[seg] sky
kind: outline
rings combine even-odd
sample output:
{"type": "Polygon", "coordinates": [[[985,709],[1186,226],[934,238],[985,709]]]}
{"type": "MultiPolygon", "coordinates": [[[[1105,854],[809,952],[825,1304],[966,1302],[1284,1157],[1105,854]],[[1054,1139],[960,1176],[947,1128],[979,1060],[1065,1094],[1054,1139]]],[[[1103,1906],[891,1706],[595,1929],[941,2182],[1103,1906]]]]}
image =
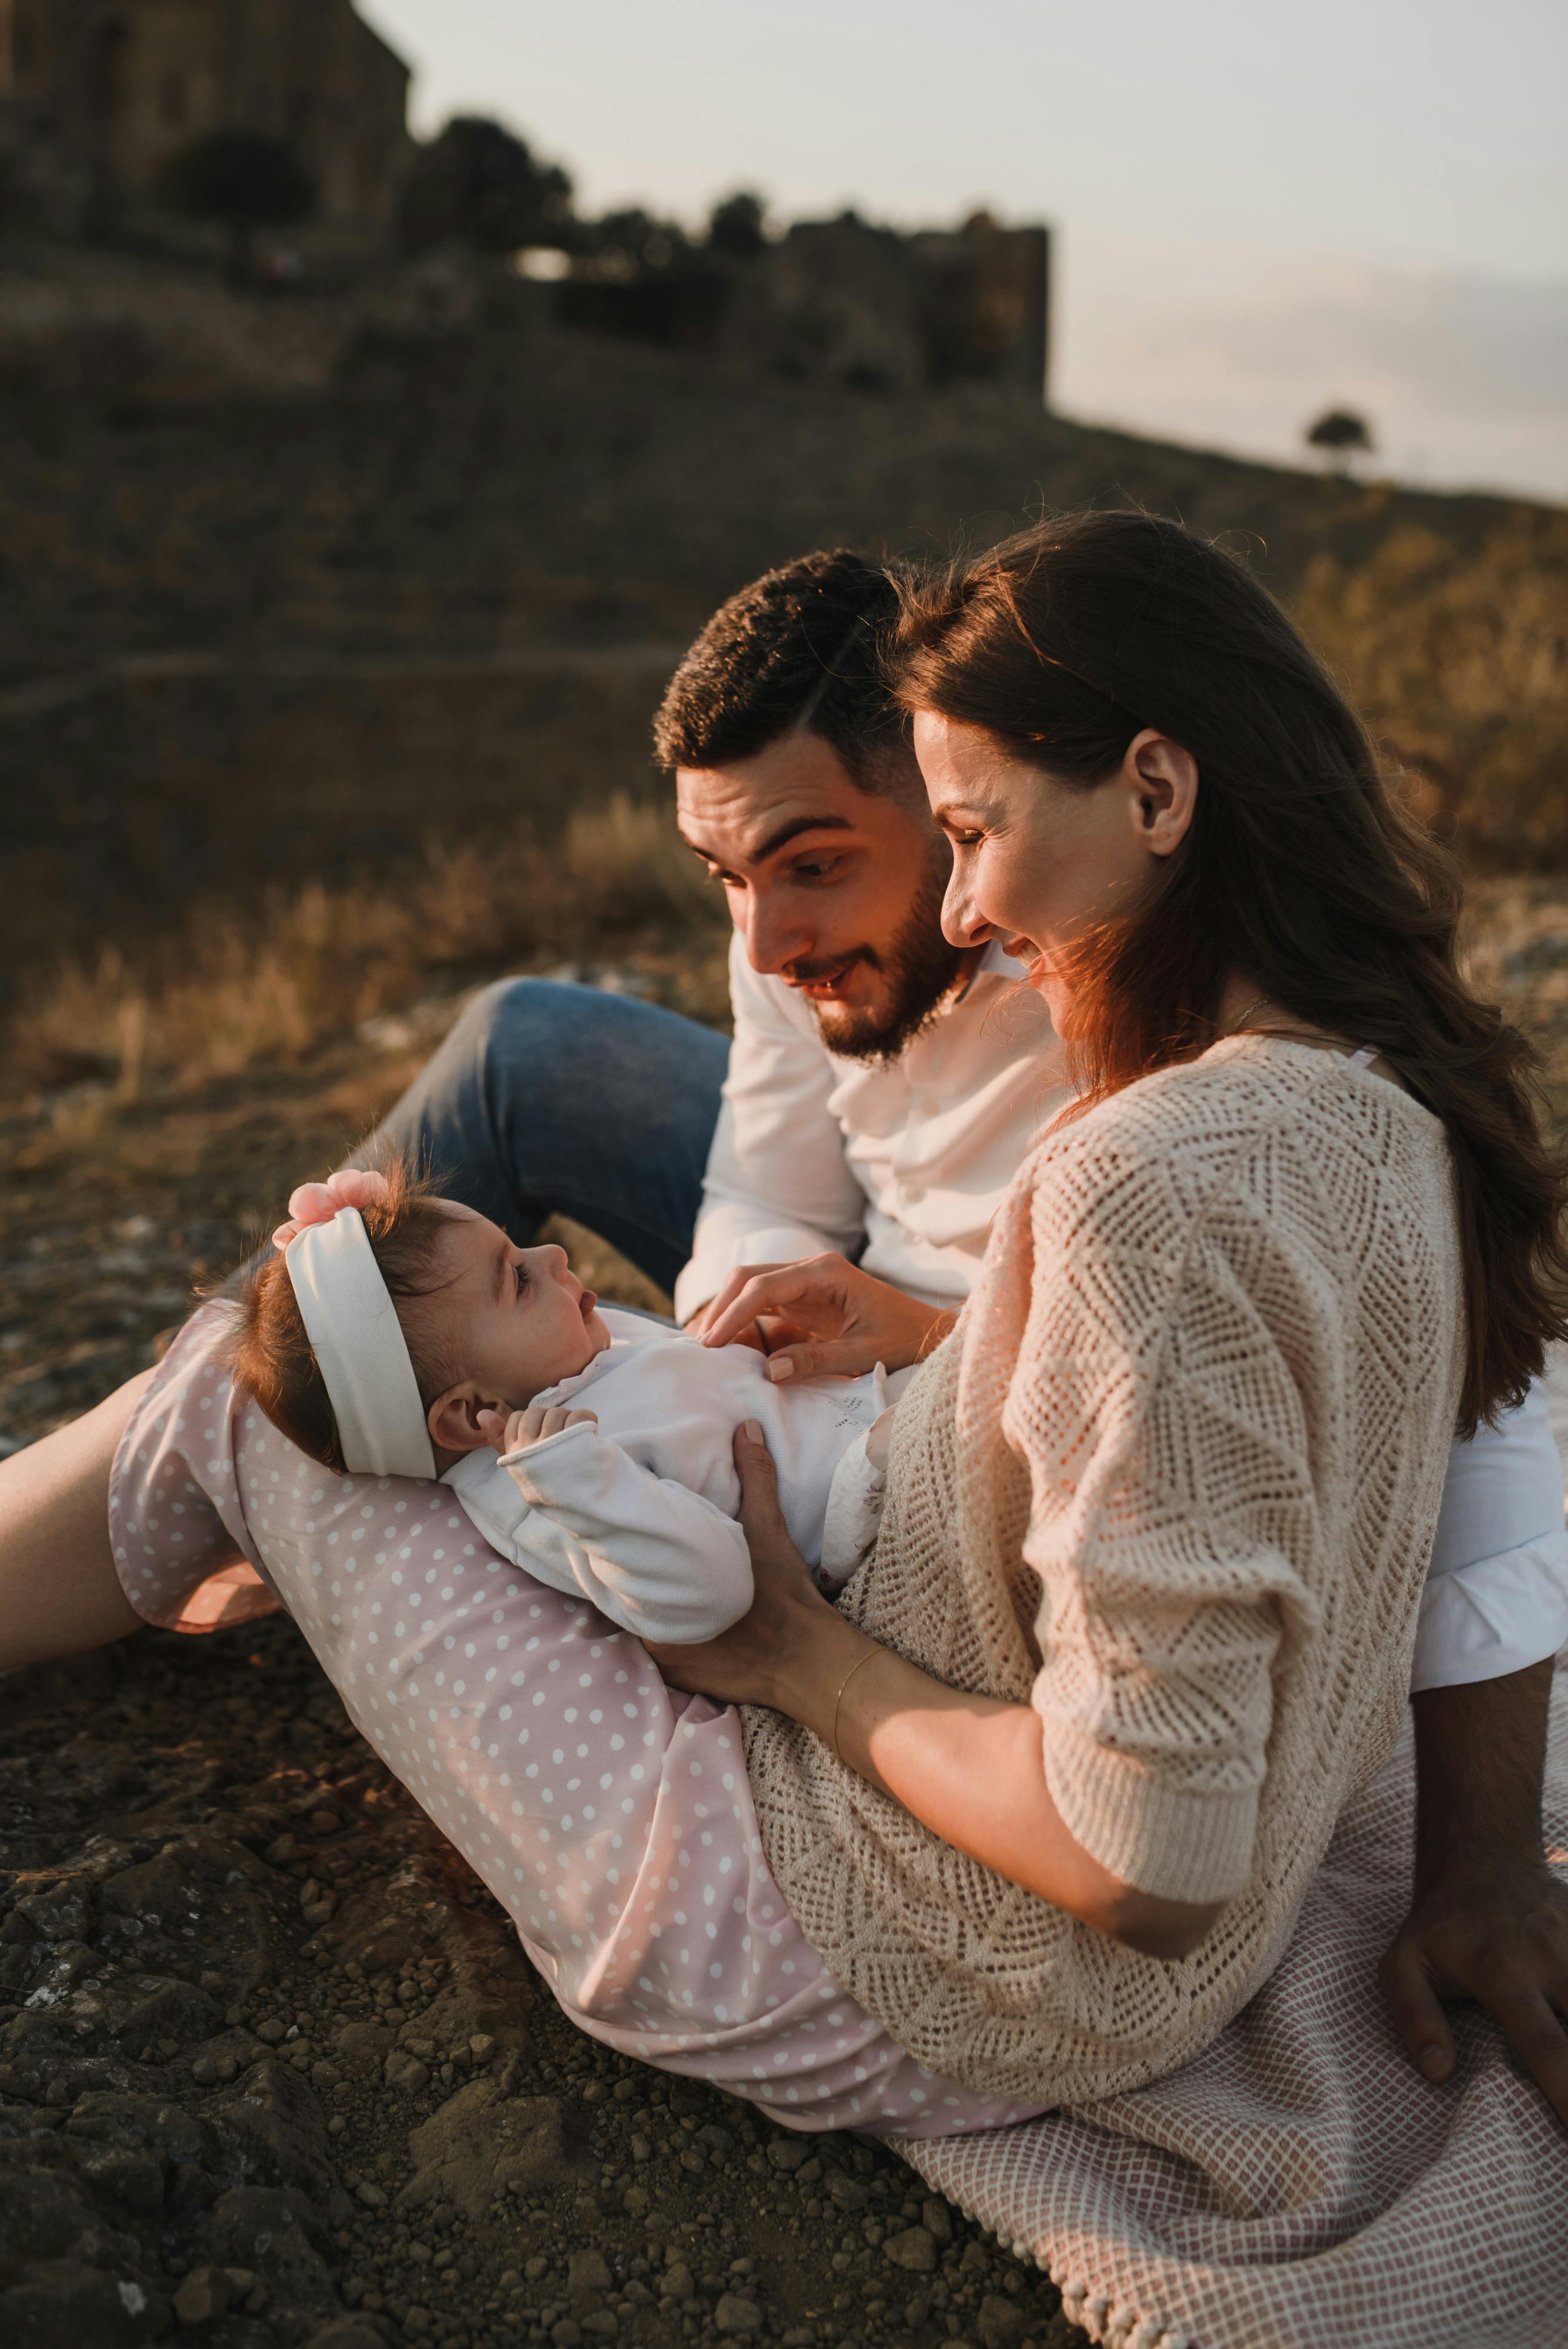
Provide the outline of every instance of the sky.
{"type": "Polygon", "coordinates": [[[423,136],[456,111],[494,115],[571,171],[586,211],[633,200],[698,223],[716,197],[743,185],[763,194],[779,222],[857,207],[867,217],[909,226],[950,223],[983,203],[1009,221],[1050,220],[1057,236],[1052,403],[1067,415],[1268,458],[1300,458],[1302,427],[1330,403],[1368,415],[1386,471],[1434,486],[1507,488],[1568,501],[1568,10],[1560,0],[1322,0],[1311,10],[1267,0],[590,0],[573,8],[530,0],[358,0],[366,15],[416,68],[412,121],[423,136]]]}

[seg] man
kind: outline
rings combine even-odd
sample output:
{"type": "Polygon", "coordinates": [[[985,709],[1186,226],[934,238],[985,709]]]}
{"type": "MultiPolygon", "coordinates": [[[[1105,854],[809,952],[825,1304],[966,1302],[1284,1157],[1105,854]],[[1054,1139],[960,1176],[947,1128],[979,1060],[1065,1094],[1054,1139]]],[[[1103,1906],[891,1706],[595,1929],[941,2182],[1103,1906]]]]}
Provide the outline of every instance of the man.
{"type": "MultiPolygon", "coordinates": [[[[737,1267],[836,1250],[935,1308],[961,1303],[980,1264],[991,1219],[1031,1141],[1066,1097],[1061,1052],[1043,1007],[996,947],[966,956],[941,939],[939,915],[949,853],[929,822],[919,771],[877,670],[877,636],[897,605],[886,570],[844,551],[812,555],[752,584],[716,614],[671,682],[655,724],[659,757],[675,773],[681,833],[727,894],[736,927],[731,960],[734,1042],[628,999],[536,981],[512,981],[482,995],[389,1122],[389,1136],[452,1173],[460,1194],[523,1240],[554,1210],[589,1225],[674,1293],[678,1318],[694,1329],[737,1267]]],[[[1568,2098],[1568,1899],[1542,1860],[1539,1799],[1552,1655],[1568,1632],[1568,1560],[1561,1472],[1540,1398],[1456,1454],[1419,1627],[1413,1688],[1421,1789],[1416,1904],[1384,1962],[1383,1982],[1402,2036],[1429,2078],[1447,2077],[1455,2057],[1438,1994],[1475,1995],[1491,2010],[1563,2118],[1568,2098]]],[[[777,1348],[793,1333],[770,1328],[755,1342],[777,1348]]]]}

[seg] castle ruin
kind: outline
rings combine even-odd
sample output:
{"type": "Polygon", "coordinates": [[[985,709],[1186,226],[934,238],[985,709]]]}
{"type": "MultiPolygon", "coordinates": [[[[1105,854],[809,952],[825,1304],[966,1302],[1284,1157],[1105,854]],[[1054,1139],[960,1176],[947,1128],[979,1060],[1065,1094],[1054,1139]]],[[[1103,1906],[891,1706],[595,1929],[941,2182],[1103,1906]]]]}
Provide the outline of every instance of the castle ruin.
{"type": "Polygon", "coordinates": [[[345,0],[0,0],[0,107],[12,119],[13,144],[24,132],[36,150],[52,150],[80,191],[82,204],[99,210],[153,193],[175,153],[205,133],[242,130],[272,136],[292,150],[316,184],[320,218],[328,226],[379,233],[389,227],[411,146],[405,121],[410,69],[345,0]]]}

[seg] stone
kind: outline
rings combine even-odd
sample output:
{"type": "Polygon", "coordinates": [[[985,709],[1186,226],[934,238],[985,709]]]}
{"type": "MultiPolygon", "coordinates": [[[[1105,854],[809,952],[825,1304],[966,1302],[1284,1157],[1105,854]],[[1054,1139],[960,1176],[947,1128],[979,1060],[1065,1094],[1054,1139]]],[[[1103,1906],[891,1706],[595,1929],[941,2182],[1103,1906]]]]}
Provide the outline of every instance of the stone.
{"type": "Polygon", "coordinates": [[[337,2033],[332,2044],[334,2058],[345,2075],[352,2080],[366,2079],[379,2072],[392,2046],[391,2034],[381,2024],[356,2020],[346,2024],[337,2033]]]}
{"type": "Polygon", "coordinates": [[[582,2247],[570,2251],[567,2265],[568,2290],[574,2300],[591,2293],[608,2292],[612,2282],[610,2271],[601,2252],[593,2247],[582,2247]]]}
{"type": "Polygon", "coordinates": [[[386,2057],[383,2071],[384,2081],[389,2087],[406,2093],[413,2093],[427,2085],[431,2077],[430,2067],[416,2055],[403,2049],[396,2049],[386,2057]]]}
{"type": "Polygon", "coordinates": [[[808,2158],[809,2147],[797,2138],[775,2137],[768,2146],[767,2158],[771,2165],[776,2169],[788,2174],[798,2170],[808,2158]]]}
{"type": "Polygon", "coordinates": [[[314,2206],[336,2223],[347,2208],[332,2166],[324,2115],[314,2092],[300,2075],[269,2056],[253,2065],[244,2076],[239,2095],[231,2093],[213,2108],[212,2116],[242,2139],[246,2158],[244,2172],[259,2184],[301,2189],[314,2206]]]}
{"type": "Polygon", "coordinates": [[[386,2335],[369,2318],[351,2314],[337,2317],[310,2336],[306,2349],[386,2349],[386,2335]]]}
{"type": "Polygon", "coordinates": [[[234,2284],[223,2267],[204,2265],[192,2271],[184,2280],[174,2298],[175,2313],[182,2325],[193,2326],[207,2323],[226,2314],[234,2298],[234,2284]]]}
{"type": "Polygon", "coordinates": [[[826,2182],[826,2192],[838,2209],[846,2212],[854,2212],[864,2209],[869,2199],[869,2189],[864,2180],[840,2169],[829,2173],[826,2182]]]}
{"type": "Polygon", "coordinates": [[[976,2328],[982,2349],[1016,2349],[1029,2329],[1026,2317],[1012,2300],[992,2293],[982,2299],[976,2320],[976,2328]]]}
{"type": "Polygon", "coordinates": [[[387,2206],[388,2199],[384,2191],[371,2180],[362,2179],[355,2189],[357,2198],[363,2206],[375,2210],[384,2209],[387,2206]]]}
{"type": "Polygon", "coordinates": [[[0,2341],[17,2349],[132,2349],[168,2332],[171,2319],[171,2302],[126,2274],[111,2275],[75,2260],[54,2260],[31,2267],[25,2280],[0,2293],[0,2341]]]}
{"type": "Polygon", "coordinates": [[[890,2235],[882,2245],[883,2256],[900,2269],[916,2273],[930,2273],[937,2266],[938,2246],[933,2237],[921,2224],[890,2235]]]}
{"type": "Polygon", "coordinates": [[[745,2336],[759,2333],[762,2325],[762,2312],[757,2302],[740,2294],[725,2292],[719,2299],[714,2313],[715,2329],[721,2335],[745,2336]]]}
{"type": "Polygon", "coordinates": [[[921,2223],[940,2246],[952,2241],[954,2232],[950,2207],[940,2197],[929,2196],[923,2200],[921,2208],[921,2223]]]}
{"type": "Polygon", "coordinates": [[[317,2220],[308,2199],[296,2189],[246,2186],[230,2189],[220,2197],[211,2214],[206,2240],[208,2252],[232,2270],[244,2268],[264,2280],[269,2293],[290,2308],[322,2313],[334,2307],[337,2297],[327,2262],[308,2238],[317,2220]]]}
{"type": "Polygon", "coordinates": [[[409,2136],[409,2149],[417,2168],[399,2196],[399,2209],[411,2210],[440,2201],[449,2201],[472,2220],[483,2217],[496,2192],[525,2193],[559,2181],[566,2165],[562,2108],[557,2101],[545,2097],[507,2097],[489,2074],[465,2084],[409,2136]]]}
{"type": "Polygon", "coordinates": [[[662,2292],[679,2302],[685,2302],[694,2297],[696,2289],[695,2282],[690,2267],[683,2259],[673,2257],[668,2263],[660,2282],[662,2292]]]}

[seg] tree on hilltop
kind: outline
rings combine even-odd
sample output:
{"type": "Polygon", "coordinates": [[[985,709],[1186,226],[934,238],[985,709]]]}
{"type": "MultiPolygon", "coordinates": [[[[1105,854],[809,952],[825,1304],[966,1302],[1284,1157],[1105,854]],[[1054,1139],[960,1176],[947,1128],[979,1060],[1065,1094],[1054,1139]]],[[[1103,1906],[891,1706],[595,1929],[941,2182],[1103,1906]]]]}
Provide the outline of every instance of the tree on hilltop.
{"type": "Polygon", "coordinates": [[[464,243],[483,252],[504,253],[534,245],[572,246],[576,240],[571,179],[560,167],[539,160],[525,141],[488,118],[457,117],[449,121],[437,139],[420,151],[404,183],[399,212],[398,239],[400,249],[410,255],[444,244],[464,243]]]}
{"type": "Polygon", "coordinates": [[[1323,453],[1330,461],[1347,462],[1352,456],[1375,453],[1376,444],[1372,429],[1365,418],[1355,411],[1335,408],[1324,411],[1306,429],[1303,438],[1309,448],[1323,453]]]}
{"type": "Polygon", "coordinates": [[[710,215],[706,240],[710,248],[739,259],[750,259],[765,248],[765,204],[760,197],[749,191],[739,191],[715,203],[710,215]]]}
{"type": "Polygon", "coordinates": [[[227,129],[204,135],[177,151],[167,170],[166,187],[174,204],[193,218],[219,222],[228,233],[230,276],[237,283],[251,283],[255,275],[255,238],[259,229],[292,225],[312,213],[317,202],[314,183],[290,148],[264,133],[227,129]]]}

